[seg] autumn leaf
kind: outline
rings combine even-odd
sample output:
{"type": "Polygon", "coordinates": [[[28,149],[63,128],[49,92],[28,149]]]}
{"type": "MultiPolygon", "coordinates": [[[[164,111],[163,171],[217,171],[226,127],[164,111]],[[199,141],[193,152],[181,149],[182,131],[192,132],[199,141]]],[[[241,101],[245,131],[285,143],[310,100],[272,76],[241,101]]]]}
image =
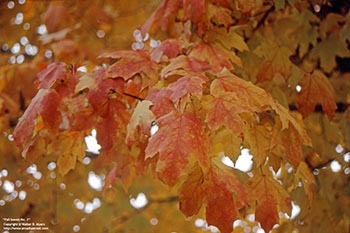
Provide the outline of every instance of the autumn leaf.
{"type": "Polygon", "coordinates": [[[174,75],[181,76],[199,76],[199,74],[202,78],[206,78],[205,73],[206,72],[211,70],[212,68],[208,62],[206,61],[200,60],[196,58],[192,58],[182,55],[179,56],[174,58],[170,60],[170,62],[167,66],[163,68],[160,74],[162,78],[167,78],[174,75]]]}
{"type": "Polygon", "coordinates": [[[158,117],[165,115],[169,113],[175,109],[173,101],[171,100],[171,96],[173,93],[173,91],[166,88],[163,88],[159,90],[154,90],[150,91],[146,99],[152,102],[153,105],[151,107],[152,112],[158,117]]]}
{"type": "Polygon", "coordinates": [[[294,168],[298,168],[299,164],[302,159],[303,153],[302,149],[303,141],[302,139],[294,127],[290,126],[288,131],[286,131],[282,132],[281,144],[283,145],[285,149],[286,157],[287,161],[291,163],[294,167],[294,168]]]}
{"type": "Polygon", "coordinates": [[[23,148],[27,146],[28,142],[44,127],[52,130],[58,129],[61,120],[60,115],[58,108],[60,102],[60,98],[56,91],[51,89],[40,89],[23,115],[20,119],[13,133],[14,139],[18,145],[23,148]]]}
{"type": "Polygon", "coordinates": [[[248,190],[248,195],[251,201],[256,201],[256,206],[255,215],[256,220],[260,222],[263,228],[267,233],[271,230],[273,226],[279,222],[279,217],[278,213],[281,211],[285,213],[290,214],[291,210],[291,200],[286,190],[275,180],[269,176],[264,174],[254,174],[254,179],[248,182],[249,187],[248,190]]]}
{"type": "Polygon", "coordinates": [[[202,42],[195,45],[193,47],[190,53],[189,52],[189,57],[195,58],[199,60],[206,61],[208,61],[211,66],[212,72],[215,73],[219,73],[225,68],[229,70],[233,70],[234,68],[232,64],[232,63],[240,67],[242,66],[242,62],[240,58],[234,53],[225,50],[217,46],[210,45],[202,42]]]}
{"type": "Polygon", "coordinates": [[[230,96],[237,103],[231,106],[236,108],[240,112],[244,112],[263,111],[273,102],[272,97],[261,88],[234,75],[230,74],[228,75],[224,74],[218,78],[213,81],[210,86],[210,92],[214,95],[218,96],[222,95],[226,95],[230,96]]]}
{"type": "Polygon", "coordinates": [[[335,68],[336,64],[336,56],[343,57],[349,56],[349,54],[346,41],[344,41],[340,40],[336,34],[332,34],[332,35],[318,43],[311,51],[310,53],[310,57],[315,60],[319,59],[320,63],[320,65],[326,72],[330,72],[335,68]],[[333,46],[336,44],[338,46],[333,46]]]}
{"type": "Polygon", "coordinates": [[[187,216],[191,216],[198,213],[202,205],[206,205],[206,218],[209,224],[217,226],[223,232],[232,232],[233,221],[239,218],[238,209],[245,205],[247,201],[246,198],[246,191],[240,180],[239,180],[231,169],[222,164],[218,161],[214,161],[211,168],[205,174],[197,163],[192,169],[187,180],[185,181],[180,189],[179,195],[180,201],[180,210],[187,216]]]}
{"type": "Polygon", "coordinates": [[[202,85],[204,84],[205,80],[195,76],[191,77],[183,77],[179,79],[175,82],[170,84],[167,88],[168,89],[173,91],[173,92],[170,97],[173,102],[174,102],[187,95],[190,95],[195,96],[199,99],[201,98],[203,90],[202,89],[202,85]]]}
{"type": "Polygon", "coordinates": [[[300,82],[301,89],[300,93],[296,96],[295,101],[298,105],[299,112],[306,116],[313,112],[317,104],[321,104],[324,113],[326,113],[329,118],[332,119],[334,115],[335,111],[337,107],[334,98],[334,91],[332,86],[327,78],[324,74],[317,70],[310,74],[305,74],[304,78],[300,82]]]}
{"type": "Polygon", "coordinates": [[[246,43],[241,36],[236,33],[235,31],[236,27],[231,27],[228,32],[223,28],[216,28],[207,32],[205,38],[207,41],[220,43],[224,48],[230,51],[232,49],[236,49],[242,52],[243,51],[248,51],[249,49],[246,43]]]}
{"type": "Polygon", "coordinates": [[[308,166],[305,162],[301,162],[299,165],[298,169],[296,171],[296,181],[301,181],[303,185],[304,190],[308,197],[310,205],[311,206],[313,199],[313,195],[312,186],[316,184],[315,178],[308,166]]]}
{"type": "Polygon", "coordinates": [[[241,108],[236,108],[235,106],[238,102],[236,95],[229,93],[230,94],[225,94],[220,97],[213,98],[209,99],[207,107],[208,108],[206,117],[206,121],[211,129],[214,130],[218,129],[223,126],[228,128],[234,133],[239,135],[243,130],[244,122],[239,115],[240,112],[242,112],[241,108]]]}
{"type": "Polygon", "coordinates": [[[122,78],[126,81],[130,79],[136,75],[136,74],[140,74],[144,78],[142,83],[142,87],[144,88],[150,85],[154,85],[158,80],[157,68],[158,70],[157,64],[152,61],[148,52],[140,50],[134,51],[123,50],[121,51],[107,52],[100,55],[99,58],[110,58],[118,60],[107,69],[106,77],[105,78],[109,77],[114,78],[122,78]]]}
{"type": "Polygon", "coordinates": [[[254,50],[255,54],[262,58],[264,58],[262,63],[260,65],[259,70],[257,76],[257,80],[260,82],[271,80],[277,75],[281,75],[286,81],[290,75],[291,71],[293,65],[289,58],[293,53],[290,48],[287,47],[273,41],[267,41],[263,43],[254,50]]]}
{"type": "Polygon", "coordinates": [[[135,108],[133,113],[127,126],[127,132],[126,141],[128,142],[132,142],[136,140],[137,139],[136,135],[137,128],[139,127],[141,135],[141,136],[145,135],[149,135],[150,129],[152,123],[155,119],[155,115],[153,113],[150,109],[151,105],[152,107],[152,102],[148,100],[144,100],[140,102],[139,102],[135,108]]]}
{"type": "Polygon", "coordinates": [[[53,140],[47,147],[47,152],[50,154],[54,154],[58,155],[57,163],[58,167],[58,170],[62,176],[66,175],[70,170],[74,169],[76,165],[76,161],[82,161],[86,154],[86,145],[84,140],[84,136],[85,136],[83,131],[66,131],[57,135],[53,140]]]}
{"type": "Polygon", "coordinates": [[[158,62],[158,63],[164,60],[166,60],[174,58],[181,54],[181,44],[179,40],[170,39],[168,40],[162,41],[160,45],[151,52],[150,56],[152,61],[158,62]]]}
{"type": "Polygon", "coordinates": [[[182,1],[176,0],[164,0],[158,7],[155,11],[148,19],[143,25],[141,29],[143,35],[144,35],[149,32],[153,32],[159,28],[164,31],[167,31],[167,29],[175,18],[175,15],[178,10],[182,7],[182,1]]]}
{"type": "Polygon", "coordinates": [[[53,63],[49,65],[48,66],[45,70],[44,70],[38,73],[36,83],[39,83],[38,89],[42,89],[40,88],[46,89],[51,88],[55,83],[55,82],[60,80],[64,81],[66,74],[65,64],[63,63],[53,63]]]}
{"type": "Polygon", "coordinates": [[[156,168],[159,178],[169,185],[172,186],[178,181],[180,177],[186,174],[186,170],[196,161],[199,161],[201,166],[207,166],[208,147],[206,135],[204,133],[204,125],[194,114],[181,114],[172,112],[164,116],[163,116],[156,120],[159,129],[157,133],[151,136],[145,151],[146,155],[146,159],[151,158],[159,154],[156,168]]]}
{"type": "Polygon", "coordinates": [[[265,162],[267,155],[269,151],[274,145],[272,137],[272,132],[265,127],[261,125],[257,125],[253,127],[248,127],[245,132],[245,142],[247,142],[250,146],[250,151],[253,156],[253,160],[255,164],[255,166],[259,167],[263,165],[265,162]]]}

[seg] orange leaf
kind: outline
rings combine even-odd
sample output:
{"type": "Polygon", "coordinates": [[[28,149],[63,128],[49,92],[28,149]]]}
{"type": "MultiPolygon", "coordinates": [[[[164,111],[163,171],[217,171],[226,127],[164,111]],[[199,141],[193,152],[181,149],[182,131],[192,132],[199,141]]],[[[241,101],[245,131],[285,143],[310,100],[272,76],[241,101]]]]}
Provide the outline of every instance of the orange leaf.
{"type": "Polygon", "coordinates": [[[249,197],[251,201],[256,201],[257,205],[255,213],[256,217],[256,220],[260,222],[265,231],[268,232],[272,229],[273,225],[278,223],[278,212],[281,211],[290,214],[291,210],[291,200],[286,190],[275,180],[267,175],[263,174],[256,174],[253,179],[248,182],[249,188],[249,197]]]}
{"type": "Polygon", "coordinates": [[[173,112],[161,117],[157,121],[159,128],[158,132],[151,137],[146,149],[146,159],[151,158],[158,154],[160,155],[157,162],[156,171],[159,175],[159,178],[172,187],[182,175],[186,174],[186,170],[196,161],[199,161],[201,165],[207,165],[207,159],[208,145],[206,136],[204,133],[204,128],[203,124],[195,115],[189,114],[181,114],[173,112]]]}
{"type": "Polygon", "coordinates": [[[173,91],[172,95],[170,97],[172,100],[174,102],[185,96],[189,94],[193,95],[200,99],[202,95],[202,86],[205,81],[198,77],[194,76],[192,77],[183,77],[179,79],[175,82],[170,84],[167,88],[173,91]]]}
{"type": "Polygon", "coordinates": [[[221,76],[213,81],[210,88],[211,94],[218,95],[223,92],[230,92],[234,94],[238,102],[239,100],[239,108],[244,107],[251,110],[248,111],[263,111],[273,102],[273,98],[266,91],[259,87],[234,75],[230,74],[229,75],[223,74],[225,75],[221,76]]]}
{"type": "Polygon", "coordinates": [[[231,168],[228,168],[219,161],[213,161],[212,167],[205,173],[202,170],[197,163],[193,168],[186,181],[185,181],[180,189],[179,195],[180,201],[180,210],[187,216],[191,216],[198,213],[202,205],[206,204],[206,218],[209,224],[218,226],[221,232],[228,233],[232,231],[233,222],[239,218],[238,209],[246,205],[247,202],[246,197],[246,191],[243,185],[236,176],[231,168]]]}
{"type": "Polygon", "coordinates": [[[162,88],[161,90],[156,90],[150,91],[150,92],[146,98],[146,99],[151,101],[153,105],[151,108],[152,112],[158,117],[165,115],[176,109],[175,108],[174,105],[171,99],[171,95],[174,93],[172,91],[166,88],[162,88]]]}
{"type": "Polygon", "coordinates": [[[198,164],[196,164],[189,174],[187,179],[182,185],[179,191],[179,197],[180,201],[179,203],[180,207],[179,207],[182,212],[183,213],[187,216],[192,216],[198,213],[204,201],[205,196],[206,194],[204,188],[204,184],[205,180],[203,171],[202,170],[198,164]]]}
{"type": "Polygon", "coordinates": [[[235,106],[240,103],[238,101],[232,94],[225,94],[220,97],[210,99],[207,106],[208,110],[206,120],[210,128],[213,130],[219,129],[220,127],[224,126],[230,129],[234,133],[239,135],[243,130],[244,123],[242,119],[241,119],[239,115],[240,111],[235,106]]]}
{"type": "Polygon", "coordinates": [[[297,103],[299,112],[304,116],[306,116],[313,112],[317,104],[321,104],[324,113],[326,113],[329,118],[332,119],[334,115],[335,111],[337,107],[334,98],[334,91],[333,87],[326,76],[321,72],[316,70],[311,74],[306,74],[302,80],[301,79],[300,85],[302,88],[300,93],[296,96],[295,101],[297,103]]]}
{"type": "Polygon", "coordinates": [[[155,84],[158,80],[157,65],[152,61],[148,52],[140,50],[135,51],[131,50],[120,50],[122,51],[106,52],[99,56],[101,58],[106,58],[119,59],[107,69],[107,77],[117,78],[120,77],[127,80],[133,77],[137,74],[139,74],[144,77],[142,85],[143,88],[147,87],[147,86],[155,84]]]}
{"type": "Polygon", "coordinates": [[[199,59],[197,60],[207,61],[210,63],[212,71],[215,73],[219,73],[220,72],[225,68],[232,71],[233,67],[232,62],[238,66],[242,67],[242,62],[240,58],[235,55],[236,54],[231,51],[226,51],[226,50],[216,46],[205,43],[202,42],[195,45],[193,47],[189,55],[189,57],[199,59]]]}
{"type": "Polygon", "coordinates": [[[245,135],[244,136],[245,141],[249,143],[250,147],[251,153],[254,157],[253,158],[256,167],[259,167],[265,163],[266,157],[268,152],[273,146],[274,145],[271,133],[267,128],[261,125],[255,125],[257,126],[251,127],[245,131],[245,135]]]}
{"type": "Polygon", "coordinates": [[[289,162],[296,168],[298,167],[303,155],[302,147],[303,143],[303,141],[296,130],[292,125],[291,127],[289,127],[288,131],[283,131],[282,134],[281,141],[280,143],[284,146],[287,160],[289,162]]]}
{"type": "Polygon", "coordinates": [[[302,161],[300,163],[295,175],[296,176],[296,180],[298,183],[300,179],[303,184],[303,187],[305,192],[307,195],[308,196],[310,205],[312,204],[313,198],[313,193],[311,187],[314,184],[316,184],[315,178],[311,171],[306,163],[302,161]]]}
{"type": "Polygon", "coordinates": [[[182,7],[182,1],[180,0],[164,0],[159,6],[156,10],[148,19],[143,25],[141,29],[142,34],[144,35],[148,32],[151,33],[156,30],[160,29],[164,31],[167,31],[169,25],[170,25],[171,21],[175,19],[175,15],[178,10],[182,7]]]}
{"type": "Polygon", "coordinates": [[[83,131],[66,131],[61,133],[48,145],[47,149],[47,153],[51,153],[58,154],[59,156],[57,161],[58,169],[61,175],[65,175],[71,170],[75,168],[76,164],[76,160],[82,161],[86,154],[86,145],[84,140],[84,136],[85,136],[83,131]]]}
{"type": "Polygon", "coordinates": [[[205,73],[212,70],[212,68],[208,62],[209,61],[202,60],[195,58],[189,57],[184,55],[180,55],[180,56],[174,58],[170,60],[170,62],[167,66],[162,69],[161,74],[160,72],[161,77],[166,78],[173,75],[188,76],[199,76],[203,78],[204,79],[206,78],[205,73]]]}

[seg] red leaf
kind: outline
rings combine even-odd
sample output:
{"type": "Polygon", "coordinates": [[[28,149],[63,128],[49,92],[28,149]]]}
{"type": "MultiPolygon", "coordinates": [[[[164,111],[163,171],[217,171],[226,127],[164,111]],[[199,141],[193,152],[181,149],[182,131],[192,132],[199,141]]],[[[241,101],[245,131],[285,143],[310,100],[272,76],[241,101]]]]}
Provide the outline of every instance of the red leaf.
{"type": "Polygon", "coordinates": [[[232,95],[227,94],[227,95],[211,99],[208,103],[208,110],[206,118],[208,125],[212,130],[216,130],[223,126],[228,128],[234,133],[239,135],[243,130],[244,123],[239,115],[240,111],[237,110],[236,105],[240,103],[234,98],[232,98],[232,95]]]}
{"type": "Polygon", "coordinates": [[[321,72],[316,70],[311,74],[306,74],[302,80],[301,79],[300,85],[302,88],[300,93],[296,97],[295,101],[298,106],[298,111],[304,116],[306,116],[313,112],[317,104],[321,104],[323,110],[328,116],[331,120],[333,118],[335,111],[337,107],[334,98],[334,91],[333,87],[326,76],[321,72]]]}
{"type": "Polygon", "coordinates": [[[60,97],[56,91],[51,89],[40,89],[20,119],[14,131],[13,135],[15,140],[17,144],[23,147],[36,135],[37,131],[41,130],[44,127],[50,129],[58,129],[60,122],[60,114],[58,110],[58,107],[60,103],[60,97]],[[34,129],[37,128],[37,130],[34,129]]]}
{"type": "Polygon", "coordinates": [[[194,76],[192,77],[183,77],[179,79],[175,82],[170,84],[167,88],[173,91],[173,92],[170,97],[172,100],[174,102],[185,96],[189,94],[196,96],[199,98],[202,96],[202,86],[205,81],[198,77],[194,76]]]}
{"type": "Polygon", "coordinates": [[[276,207],[276,203],[272,195],[266,194],[265,199],[260,202],[257,206],[256,208],[255,219],[259,222],[260,222],[263,229],[267,232],[269,232],[273,227],[277,222],[278,224],[279,217],[278,212],[276,207]]]}
{"type": "Polygon", "coordinates": [[[228,92],[232,93],[232,98],[236,100],[237,104],[236,108],[241,109],[244,111],[256,111],[258,112],[266,110],[266,107],[274,103],[273,98],[266,91],[259,87],[234,75],[231,74],[226,76],[222,76],[212,82],[210,89],[211,93],[217,96],[222,95],[223,92],[228,92]]]}
{"type": "Polygon", "coordinates": [[[151,56],[151,60],[157,62],[158,64],[161,60],[162,61],[163,56],[166,56],[166,59],[170,59],[174,58],[180,54],[181,54],[181,45],[179,40],[167,39],[169,40],[162,41],[162,42],[158,47],[153,50],[150,56],[151,56]]]}
{"type": "Polygon", "coordinates": [[[102,58],[108,58],[119,59],[115,63],[108,68],[106,76],[109,77],[116,78],[120,77],[127,80],[133,77],[137,74],[139,74],[144,77],[142,85],[143,89],[147,86],[155,84],[158,80],[158,72],[157,74],[158,66],[151,59],[149,54],[145,51],[139,50],[135,51],[131,50],[120,50],[122,51],[117,51],[105,53],[99,56],[102,58]]]}
{"type": "Polygon", "coordinates": [[[207,165],[207,159],[208,145],[206,136],[204,133],[204,128],[203,124],[195,115],[189,114],[180,114],[172,112],[156,120],[159,127],[158,132],[150,138],[146,150],[146,159],[153,157],[159,153],[159,157],[157,162],[156,171],[159,175],[159,178],[172,187],[182,175],[186,174],[186,170],[193,165],[195,161],[199,161],[201,165],[207,165]]]}
{"type": "Polygon", "coordinates": [[[164,88],[160,90],[154,90],[150,92],[146,98],[146,99],[151,101],[153,105],[152,105],[151,109],[157,118],[158,117],[165,115],[175,110],[175,109],[174,105],[171,99],[172,91],[166,88],[164,88]]]}
{"type": "Polygon", "coordinates": [[[148,32],[151,33],[155,30],[159,30],[159,28],[164,31],[167,31],[167,29],[170,23],[174,18],[176,13],[182,6],[182,0],[164,0],[159,6],[156,10],[148,19],[143,25],[141,29],[142,35],[144,35],[148,32]]]}
{"type": "Polygon", "coordinates": [[[206,12],[206,7],[205,5],[206,1],[204,0],[184,0],[183,3],[184,12],[186,17],[192,21],[193,23],[197,25],[198,24],[203,20],[205,20],[206,12]]]}
{"type": "Polygon", "coordinates": [[[39,83],[38,89],[46,89],[50,88],[54,85],[57,80],[62,80],[63,82],[66,76],[66,71],[65,64],[63,63],[51,63],[53,64],[49,64],[46,69],[38,73],[36,82],[34,83],[39,83]]]}

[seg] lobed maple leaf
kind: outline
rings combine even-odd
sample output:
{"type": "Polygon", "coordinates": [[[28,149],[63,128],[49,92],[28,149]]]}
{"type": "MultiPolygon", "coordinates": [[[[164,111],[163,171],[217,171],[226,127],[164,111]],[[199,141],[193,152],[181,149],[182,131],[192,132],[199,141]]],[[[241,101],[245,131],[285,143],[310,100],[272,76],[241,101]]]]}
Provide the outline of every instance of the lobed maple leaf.
{"type": "Polygon", "coordinates": [[[88,89],[87,99],[93,110],[94,114],[89,111],[86,112],[82,111],[80,117],[87,118],[92,115],[95,116],[91,119],[87,119],[86,123],[90,122],[90,125],[95,125],[97,132],[97,138],[106,152],[110,152],[114,145],[114,142],[117,136],[119,129],[126,126],[130,118],[130,114],[126,107],[126,103],[124,103],[124,94],[123,96],[125,82],[120,78],[109,78],[105,79],[108,71],[104,69],[100,69],[90,74],[85,75],[81,77],[76,87],[76,92],[79,92],[88,89]]]}
{"type": "Polygon", "coordinates": [[[47,154],[58,154],[57,164],[59,173],[63,176],[67,174],[69,171],[74,169],[76,165],[76,161],[82,161],[86,154],[86,144],[84,140],[85,135],[83,131],[64,131],[56,136],[50,143],[47,148],[47,154]]]}
{"type": "Polygon", "coordinates": [[[158,154],[159,154],[155,170],[158,174],[158,177],[170,186],[173,186],[179,179],[182,175],[186,174],[187,169],[193,165],[195,161],[199,161],[202,166],[206,166],[207,164],[208,148],[207,137],[204,132],[204,125],[194,114],[184,114],[173,112],[170,113],[157,119],[157,125],[160,127],[157,133],[150,137],[148,144],[145,151],[146,154],[145,159],[152,158],[158,154]]]}
{"type": "Polygon", "coordinates": [[[335,111],[337,107],[334,98],[334,92],[333,88],[331,84],[327,78],[322,72],[316,70],[310,74],[305,74],[304,78],[299,83],[302,88],[300,92],[295,99],[296,104],[297,102],[299,112],[304,116],[306,116],[313,112],[317,104],[321,104],[324,113],[326,113],[329,118],[332,119],[334,115],[335,111]]]}
{"type": "Polygon", "coordinates": [[[47,89],[52,87],[55,83],[57,81],[61,80],[61,82],[63,82],[66,76],[66,71],[65,64],[61,62],[62,63],[52,63],[47,66],[47,68],[37,74],[37,80],[34,82],[39,83],[38,89],[47,89]]]}
{"type": "Polygon", "coordinates": [[[182,185],[179,191],[179,200],[180,210],[188,217],[198,213],[203,204],[206,206],[206,217],[208,224],[218,226],[222,233],[227,233],[232,231],[233,221],[239,218],[238,209],[243,207],[247,202],[246,195],[246,190],[242,183],[231,169],[222,165],[220,161],[214,161],[208,171],[203,171],[198,164],[193,167],[186,181],[182,185]]]}
{"type": "Polygon", "coordinates": [[[254,154],[253,160],[255,163],[255,167],[259,167],[264,164],[268,153],[274,145],[272,136],[272,132],[265,127],[261,125],[257,125],[252,127],[248,127],[245,131],[245,142],[247,142],[250,146],[250,151],[253,156],[254,154]]]}
{"type": "Polygon", "coordinates": [[[276,180],[262,173],[254,175],[254,179],[250,180],[248,183],[248,195],[250,200],[254,202],[256,201],[255,219],[261,223],[263,229],[267,232],[271,230],[274,225],[278,223],[279,217],[278,213],[281,211],[285,213],[290,214],[291,210],[291,200],[287,192],[276,180]]]}
{"type": "Polygon", "coordinates": [[[161,44],[151,52],[150,56],[152,61],[159,63],[163,59],[164,55],[166,59],[171,59],[177,57],[180,53],[181,55],[181,44],[179,40],[169,39],[161,42],[161,44]]]}
{"type": "Polygon", "coordinates": [[[273,102],[274,102],[272,98],[266,91],[259,87],[232,74],[227,72],[225,69],[220,76],[212,82],[210,88],[210,92],[214,95],[220,95],[226,92],[232,93],[232,95],[235,95],[236,100],[240,102],[237,107],[244,108],[244,111],[263,111],[273,102]]]}
{"type": "Polygon", "coordinates": [[[179,79],[175,82],[170,84],[167,88],[168,89],[172,91],[172,93],[170,97],[170,99],[174,102],[184,97],[185,96],[190,94],[200,99],[202,95],[203,90],[202,89],[202,85],[203,85],[205,81],[199,77],[194,76],[192,77],[186,77],[186,76],[179,79]]]}
{"type": "Polygon", "coordinates": [[[296,179],[297,182],[301,181],[303,185],[304,190],[308,197],[310,205],[311,206],[313,199],[313,195],[312,186],[316,184],[315,178],[310,169],[306,163],[302,161],[299,165],[298,168],[295,173],[296,179]]]}
{"type": "MultiPolygon", "coordinates": [[[[41,129],[46,128],[52,130],[57,130],[59,126],[61,120],[60,115],[58,108],[60,101],[60,97],[56,91],[51,89],[40,89],[33,99],[31,103],[26,110],[20,119],[13,133],[14,139],[17,144],[22,148],[26,148],[30,146],[30,142],[37,134],[41,129]]],[[[25,156],[25,154],[22,155],[25,156]]]]}
{"type": "Polygon", "coordinates": [[[132,50],[123,50],[117,51],[103,53],[98,57],[103,58],[108,58],[117,59],[117,61],[113,64],[107,68],[107,72],[105,78],[111,77],[112,78],[122,78],[126,81],[132,78],[138,74],[143,77],[142,82],[142,86],[143,88],[154,85],[158,80],[158,72],[157,74],[158,67],[155,62],[152,61],[150,56],[147,51],[139,50],[134,51],[132,50]]]}

